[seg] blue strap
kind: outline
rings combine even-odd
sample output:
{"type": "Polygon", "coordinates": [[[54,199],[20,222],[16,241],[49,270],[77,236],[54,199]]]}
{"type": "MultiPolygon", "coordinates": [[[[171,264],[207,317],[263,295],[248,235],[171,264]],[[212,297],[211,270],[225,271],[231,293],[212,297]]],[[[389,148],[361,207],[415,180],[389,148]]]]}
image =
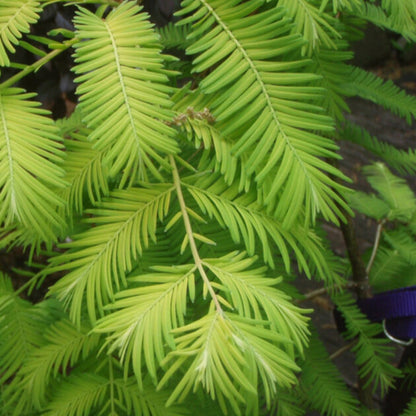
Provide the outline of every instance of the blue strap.
{"type": "Polygon", "coordinates": [[[358,300],[358,304],[360,308],[368,317],[372,321],[382,322],[384,319],[387,331],[394,337],[400,339],[416,338],[416,286],[412,286],[404,288],[380,293],[371,298],[358,300]]]}

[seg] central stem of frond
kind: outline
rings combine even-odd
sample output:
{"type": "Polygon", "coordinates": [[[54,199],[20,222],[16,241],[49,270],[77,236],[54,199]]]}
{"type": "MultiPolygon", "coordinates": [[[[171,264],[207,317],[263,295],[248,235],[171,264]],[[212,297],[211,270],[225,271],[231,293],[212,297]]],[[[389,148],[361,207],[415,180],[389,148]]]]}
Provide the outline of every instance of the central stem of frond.
{"type": "Polygon", "coordinates": [[[217,311],[222,315],[223,311],[218,298],[206,273],[200,256],[198,250],[195,240],[189,216],[186,207],[186,205],[183,194],[178,170],[173,156],[171,154],[169,157],[172,168],[172,172],[174,184],[177,194],[182,216],[184,223],[185,228],[189,243],[195,264],[202,278],[215,305],[217,311]]]}

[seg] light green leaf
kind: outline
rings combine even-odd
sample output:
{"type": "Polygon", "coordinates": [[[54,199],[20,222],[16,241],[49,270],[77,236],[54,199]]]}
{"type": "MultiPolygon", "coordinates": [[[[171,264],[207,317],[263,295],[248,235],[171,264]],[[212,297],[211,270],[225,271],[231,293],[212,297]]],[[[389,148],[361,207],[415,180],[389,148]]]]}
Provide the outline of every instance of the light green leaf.
{"type": "Polygon", "coordinates": [[[164,121],[171,119],[169,89],[166,85],[167,77],[163,73],[163,60],[157,38],[145,13],[139,14],[140,8],[133,2],[124,2],[102,19],[85,9],[80,10],[74,20],[80,41],[75,46],[75,60],[77,64],[74,69],[79,85],[76,92],[80,95],[80,104],[87,126],[94,129],[89,138],[98,150],[110,148],[105,158],[110,164],[110,174],[114,175],[123,170],[123,183],[127,182],[132,174],[142,180],[147,178],[149,171],[153,176],[162,177],[153,161],[165,165],[162,155],[177,152],[177,146],[172,137],[174,131],[164,121]]]}
{"type": "Polygon", "coordinates": [[[36,0],[15,0],[11,1],[7,0],[2,0],[0,3],[0,66],[10,66],[10,61],[6,51],[14,53],[15,49],[13,45],[17,45],[23,33],[28,33],[30,30],[30,24],[35,23],[38,19],[41,11],[40,2],[36,0]]]}
{"type": "Polygon", "coordinates": [[[380,198],[373,194],[368,194],[361,191],[357,191],[350,195],[348,199],[352,208],[369,217],[373,218],[377,220],[381,220],[387,217],[389,213],[390,209],[389,205],[384,201],[380,198]]]}
{"type": "Polygon", "coordinates": [[[80,358],[85,359],[98,344],[98,336],[88,334],[90,328],[83,327],[80,331],[75,328],[72,323],[67,320],[61,320],[49,327],[43,335],[45,342],[41,347],[36,349],[27,357],[27,361],[19,375],[21,378],[21,387],[24,388],[35,408],[42,409],[45,404],[46,393],[54,379],[59,378],[61,373],[66,374],[77,362],[80,358]]]}
{"type": "Polygon", "coordinates": [[[174,390],[167,404],[183,400],[191,390],[196,391],[200,386],[214,399],[218,401],[224,413],[229,405],[232,409],[234,415],[241,415],[241,405],[250,406],[247,402],[250,396],[256,400],[259,378],[261,379],[268,401],[275,392],[277,385],[284,386],[289,386],[296,382],[295,372],[299,369],[292,359],[283,351],[276,347],[276,343],[284,342],[285,338],[273,331],[266,328],[267,323],[243,318],[230,314],[223,314],[217,311],[212,310],[206,316],[183,327],[172,331],[176,334],[177,350],[171,352],[162,363],[168,368],[158,387],[162,387],[190,358],[191,363],[174,390]]]}
{"type": "Polygon", "coordinates": [[[64,190],[62,193],[63,198],[66,202],[66,208],[69,214],[74,209],[76,213],[82,214],[84,205],[85,193],[93,205],[101,201],[102,197],[110,194],[108,182],[109,177],[108,168],[104,162],[105,156],[105,150],[101,151],[94,148],[92,144],[88,139],[91,130],[82,127],[75,132],[69,133],[64,142],[66,147],[67,155],[64,165],[66,172],[65,178],[69,185],[64,190]]]}
{"type": "Polygon", "coordinates": [[[198,38],[186,52],[199,55],[194,59],[194,71],[209,73],[200,83],[200,90],[213,98],[210,110],[217,121],[217,126],[225,137],[229,136],[234,143],[232,150],[238,158],[246,156],[247,175],[254,175],[265,197],[263,202],[276,218],[280,219],[285,227],[290,227],[300,215],[307,221],[314,220],[317,213],[321,212],[325,218],[337,222],[337,216],[343,217],[339,206],[347,207],[338,194],[344,189],[330,176],[343,177],[341,173],[322,158],[337,158],[333,141],[325,137],[333,128],[333,120],[324,114],[321,107],[316,104],[316,95],[325,95],[325,90],[316,85],[321,77],[304,70],[310,61],[299,57],[291,52],[299,49],[303,43],[301,36],[289,34],[291,29],[283,9],[258,10],[264,1],[236,2],[224,5],[224,1],[186,0],[182,3],[183,10],[179,14],[188,16],[181,23],[193,23],[191,38],[198,38]]]}
{"type": "Polygon", "coordinates": [[[63,382],[57,387],[51,399],[47,405],[43,414],[45,416],[73,416],[88,415],[99,409],[101,404],[108,393],[108,380],[101,376],[86,372],[77,374],[73,373],[63,382]]]}
{"type": "Polygon", "coordinates": [[[409,221],[415,212],[416,210],[416,199],[414,194],[404,179],[394,175],[390,171],[385,164],[379,162],[369,166],[364,167],[363,171],[372,187],[378,192],[383,200],[387,203],[390,208],[387,217],[390,221],[396,219],[403,221],[409,221]]]}
{"type": "Polygon", "coordinates": [[[26,93],[19,89],[8,89],[0,91],[0,222],[6,226],[17,224],[32,234],[34,240],[39,239],[49,242],[56,241],[58,232],[64,227],[63,219],[57,212],[57,208],[61,206],[63,202],[57,195],[57,190],[61,189],[65,184],[62,178],[64,173],[62,168],[63,148],[61,140],[57,135],[58,132],[51,119],[46,116],[50,113],[39,108],[40,104],[29,99],[35,95],[26,93]]]}
{"type": "Polygon", "coordinates": [[[249,318],[268,321],[272,330],[292,341],[287,345],[282,344],[280,348],[286,350],[289,354],[293,351],[292,342],[295,346],[298,353],[302,353],[304,347],[308,341],[309,332],[307,324],[309,320],[305,315],[307,311],[293,305],[289,296],[274,286],[281,282],[280,278],[270,278],[265,275],[265,268],[252,269],[255,258],[247,258],[244,253],[232,253],[227,256],[217,259],[203,259],[203,264],[219,279],[223,286],[222,290],[239,315],[249,318]]]}
{"type": "Polygon", "coordinates": [[[110,344],[110,352],[120,349],[120,356],[127,366],[131,361],[140,387],[143,388],[143,362],[146,366],[147,372],[156,383],[158,365],[166,355],[166,345],[171,349],[175,349],[175,344],[171,330],[184,325],[184,318],[187,308],[188,297],[193,295],[195,265],[182,265],[184,266],[157,267],[158,272],[129,277],[130,288],[117,293],[115,302],[107,307],[110,313],[101,319],[94,328],[94,332],[109,333],[106,344],[110,344]]]}
{"type": "Polygon", "coordinates": [[[183,184],[189,192],[204,214],[208,214],[210,218],[214,218],[224,228],[228,228],[234,242],[244,244],[249,255],[254,255],[256,246],[260,242],[263,254],[264,261],[273,267],[274,263],[273,246],[277,248],[288,272],[291,268],[290,251],[294,252],[300,269],[310,276],[310,269],[306,258],[312,259],[313,263],[318,269],[321,276],[328,276],[328,269],[321,248],[320,240],[313,231],[299,224],[294,224],[289,228],[285,228],[283,224],[268,213],[258,202],[258,195],[254,190],[249,190],[245,193],[239,192],[239,186],[235,183],[228,185],[219,175],[203,175],[199,180],[185,179],[183,184]]]}
{"type": "Polygon", "coordinates": [[[114,299],[114,290],[126,285],[125,274],[132,270],[134,263],[151,241],[155,241],[157,222],[162,220],[166,216],[169,209],[170,199],[173,188],[170,184],[154,185],[150,188],[144,187],[112,192],[108,199],[100,204],[98,208],[87,211],[93,216],[85,220],[87,223],[96,225],[78,236],[71,242],[62,246],[70,250],[54,258],[47,273],[64,270],[68,273],[58,281],[50,290],[50,294],[56,294],[66,305],[70,305],[70,317],[76,324],[80,322],[82,306],[85,299],[90,319],[95,322],[97,313],[103,314],[103,306],[114,299]]]}
{"type": "MultiPolygon", "coordinates": [[[[307,0],[278,0],[277,5],[285,8],[288,14],[293,20],[295,24],[296,32],[301,34],[305,40],[307,44],[304,48],[305,53],[309,55],[321,45],[331,49],[337,49],[333,39],[340,38],[341,36],[334,27],[336,25],[334,17],[322,11],[311,2],[307,0]]],[[[334,3],[334,8],[336,7],[334,3]]]]}

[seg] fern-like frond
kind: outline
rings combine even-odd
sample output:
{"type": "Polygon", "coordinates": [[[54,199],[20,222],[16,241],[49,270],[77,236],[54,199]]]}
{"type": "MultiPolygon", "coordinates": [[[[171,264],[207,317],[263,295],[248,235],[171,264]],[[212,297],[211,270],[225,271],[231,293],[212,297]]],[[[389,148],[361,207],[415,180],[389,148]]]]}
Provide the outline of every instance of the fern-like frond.
{"type": "Polygon", "coordinates": [[[270,323],[270,328],[286,338],[292,340],[290,344],[282,345],[281,348],[288,351],[292,351],[292,341],[298,352],[302,353],[304,347],[307,343],[309,333],[307,325],[309,319],[305,315],[306,311],[293,305],[288,295],[273,286],[281,282],[281,278],[270,278],[265,275],[265,268],[254,269],[251,267],[256,260],[255,258],[249,258],[243,253],[232,253],[227,256],[215,259],[203,259],[203,264],[218,278],[221,283],[224,295],[239,315],[259,321],[263,319],[270,323]]]}
{"type": "Polygon", "coordinates": [[[371,323],[365,315],[360,310],[355,302],[349,294],[345,293],[332,298],[344,317],[347,330],[346,334],[348,338],[353,338],[358,337],[358,342],[352,349],[356,355],[356,362],[359,367],[359,373],[362,378],[366,378],[367,383],[374,383],[374,389],[379,387],[383,396],[389,387],[393,386],[395,377],[401,376],[401,371],[395,367],[389,362],[394,356],[394,349],[388,345],[390,341],[385,338],[381,338],[377,337],[382,331],[381,325],[377,323],[371,323]]]}
{"type": "Polygon", "coordinates": [[[23,230],[14,228],[16,227],[11,226],[11,227],[0,228],[0,249],[5,250],[9,249],[18,244],[22,245],[24,248],[28,244],[26,239],[24,238],[23,234],[23,230]],[[22,238],[23,235],[23,239],[22,238]]]}
{"type": "Polygon", "coordinates": [[[73,373],[57,386],[52,397],[45,408],[43,415],[48,416],[69,416],[88,415],[100,410],[99,406],[104,400],[108,392],[108,379],[93,373],[84,372],[82,373],[73,373]]]}
{"type": "Polygon", "coordinates": [[[108,196],[109,192],[109,185],[108,181],[109,177],[108,167],[104,160],[106,152],[110,148],[99,150],[95,149],[92,142],[88,139],[92,131],[86,127],[82,120],[83,116],[78,105],[69,118],[60,119],[55,122],[59,129],[61,137],[64,137],[64,144],[66,151],[66,156],[63,167],[66,173],[65,179],[68,185],[63,190],[61,194],[65,202],[65,207],[69,215],[74,211],[80,215],[83,211],[85,196],[87,196],[90,203],[94,205],[101,200],[103,196],[108,196]]]}
{"type": "Polygon", "coordinates": [[[77,106],[70,116],[55,120],[55,123],[59,130],[60,136],[64,137],[85,127],[85,126],[82,120],[83,117],[79,106],[77,106]]]}
{"type": "Polygon", "coordinates": [[[315,333],[314,333],[311,339],[308,349],[305,354],[306,359],[302,365],[302,373],[300,381],[300,388],[310,408],[328,416],[356,416],[360,415],[358,400],[353,397],[344,384],[340,374],[335,365],[330,360],[327,352],[315,333]]]}
{"type": "Polygon", "coordinates": [[[93,216],[85,220],[88,224],[97,224],[75,238],[73,242],[62,245],[70,251],[54,258],[48,272],[65,270],[69,272],[53,286],[50,291],[66,304],[71,306],[70,316],[73,321],[79,323],[82,305],[85,299],[91,320],[95,321],[97,310],[102,313],[104,304],[113,299],[114,289],[126,284],[125,273],[132,270],[133,264],[137,258],[148,245],[150,240],[154,241],[157,222],[165,217],[168,211],[173,187],[168,184],[154,185],[150,188],[143,187],[113,192],[108,199],[100,204],[99,208],[88,211],[93,216]]]}
{"type": "Polygon", "coordinates": [[[278,388],[276,397],[275,402],[272,408],[272,412],[268,411],[268,410],[261,415],[268,416],[272,415],[277,416],[285,416],[289,415],[294,416],[304,416],[306,413],[306,406],[303,400],[302,401],[302,396],[299,392],[298,388],[282,389],[278,388]]]}
{"type": "Polygon", "coordinates": [[[394,27],[402,28],[405,32],[411,32],[416,35],[416,0],[409,0],[405,2],[397,2],[393,0],[382,0],[381,5],[384,10],[385,10],[392,20],[394,27]]]}
{"type": "Polygon", "coordinates": [[[409,233],[408,227],[404,226],[391,231],[384,230],[383,235],[383,243],[379,248],[369,275],[370,282],[375,291],[381,291],[397,289],[408,286],[412,286],[416,284],[415,274],[416,272],[416,263],[415,259],[416,253],[416,246],[413,235],[409,233]]]}
{"type": "Polygon", "coordinates": [[[339,135],[342,140],[350,141],[359,145],[373,153],[386,162],[391,167],[396,170],[401,174],[412,174],[416,172],[416,150],[410,149],[406,150],[398,149],[392,145],[382,141],[376,137],[371,135],[368,131],[363,128],[348,121],[343,124],[343,128],[339,131],[339,135]]]}
{"type": "Polygon", "coordinates": [[[327,13],[323,12],[323,8],[318,8],[310,0],[278,0],[277,5],[285,8],[288,14],[293,20],[295,24],[295,32],[301,34],[307,43],[303,50],[308,56],[321,45],[332,50],[336,49],[336,45],[334,39],[342,37],[335,28],[336,24],[335,19],[327,13]]]}
{"type": "Polygon", "coordinates": [[[351,207],[361,213],[369,217],[373,218],[377,220],[381,220],[387,217],[390,211],[390,206],[384,201],[375,195],[373,194],[368,194],[361,191],[356,191],[349,196],[348,199],[351,207]]]}
{"type": "MultiPolygon", "coordinates": [[[[399,17],[390,15],[380,6],[366,2],[365,7],[360,16],[378,26],[397,33],[412,41],[416,41],[416,33],[414,19],[414,12],[408,14],[405,10],[406,17],[403,20],[403,14],[399,17]],[[400,23],[400,20],[404,21],[404,25],[400,23]]],[[[397,7],[403,11],[410,7],[415,7],[414,1],[410,0],[409,2],[399,2],[404,4],[397,7]]]]}
{"type": "Polygon", "coordinates": [[[15,49],[14,45],[17,45],[23,33],[26,33],[30,31],[30,25],[34,23],[38,20],[41,11],[40,2],[36,0],[15,0],[11,1],[3,0],[0,3],[0,66],[9,66],[10,62],[7,51],[14,53],[15,49]]]}
{"type": "Polygon", "coordinates": [[[387,203],[390,208],[387,217],[388,219],[392,220],[396,219],[404,221],[409,221],[412,217],[416,210],[416,199],[414,194],[405,180],[392,174],[385,164],[379,162],[372,165],[367,166],[363,168],[363,172],[371,185],[379,194],[383,200],[387,203]]]}
{"type": "Polygon", "coordinates": [[[371,268],[369,278],[371,285],[375,292],[380,291],[391,290],[413,285],[416,283],[414,280],[414,273],[407,273],[408,266],[401,255],[398,251],[389,247],[381,246],[377,251],[377,255],[371,268]]]}
{"type": "Polygon", "coordinates": [[[334,14],[344,11],[351,12],[355,12],[359,11],[361,12],[363,8],[363,4],[362,0],[324,0],[321,6],[321,10],[323,10],[327,3],[332,3],[332,10],[334,14]]]}
{"type": "Polygon", "coordinates": [[[172,406],[167,409],[165,404],[169,397],[169,391],[156,392],[152,383],[147,378],[142,390],[138,390],[136,377],[123,375],[123,368],[114,357],[101,355],[96,359],[86,361],[82,366],[82,371],[73,369],[69,376],[63,377],[54,385],[50,385],[48,403],[42,408],[48,411],[46,415],[100,415],[107,414],[111,416],[133,415],[138,416],[182,416],[189,415],[189,411],[183,406],[172,406]]]}
{"type": "Polygon", "coordinates": [[[111,333],[107,338],[107,343],[111,345],[110,352],[119,349],[121,357],[127,364],[132,361],[133,366],[140,388],[143,388],[143,362],[146,366],[147,372],[155,383],[156,382],[158,365],[165,356],[165,344],[171,349],[175,349],[175,343],[171,331],[179,326],[183,326],[188,298],[194,301],[195,291],[194,273],[197,267],[193,265],[182,265],[184,266],[161,267],[154,267],[155,272],[129,277],[130,288],[116,294],[116,301],[107,308],[111,313],[102,318],[94,328],[95,332],[111,333]]]}
{"type": "Polygon", "coordinates": [[[406,409],[400,416],[411,416],[416,414],[416,397],[413,397],[409,403],[407,404],[406,409]]]}
{"type": "MultiPolygon", "coordinates": [[[[232,153],[232,143],[226,140],[218,129],[213,124],[215,120],[209,111],[207,107],[200,111],[191,106],[187,106],[184,112],[178,113],[175,117],[173,123],[183,131],[186,139],[194,145],[196,149],[202,149],[208,153],[211,157],[203,157],[198,170],[204,171],[213,170],[222,174],[226,182],[230,184],[234,181],[240,169],[244,171],[244,167],[238,162],[242,161],[232,153]],[[215,153],[215,157],[211,156],[215,153]]],[[[249,176],[241,171],[240,188],[247,183],[244,179],[249,176]]],[[[189,97],[196,93],[190,92],[187,98],[189,104],[189,97]]]]}
{"type": "Polygon", "coordinates": [[[356,95],[380,105],[394,113],[404,118],[410,124],[412,120],[416,118],[416,97],[408,94],[402,89],[396,85],[390,80],[384,80],[372,73],[356,67],[350,72],[350,78],[344,88],[351,94],[356,95]]]}
{"type": "Polygon", "coordinates": [[[247,171],[247,155],[243,155],[236,157],[233,152],[233,142],[225,137],[221,130],[216,124],[216,120],[209,109],[215,100],[215,96],[207,96],[199,88],[195,90],[190,90],[189,84],[184,87],[176,94],[172,98],[175,103],[174,110],[176,114],[172,124],[178,126],[186,140],[193,144],[203,156],[199,159],[198,170],[202,172],[211,171],[220,172],[223,176],[225,181],[230,184],[238,180],[240,190],[248,191],[252,180],[251,176],[247,171]]]}
{"type": "Polygon", "coordinates": [[[255,174],[260,187],[264,185],[265,203],[286,226],[292,225],[301,212],[308,221],[319,211],[327,218],[337,222],[336,215],[343,216],[337,204],[345,205],[337,193],[343,188],[326,174],[342,177],[341,173],[320,157],[337,158],[334,142],[316,133],[332,132],[334,122],[314,103],[317,95],[326,93],[322,88],[315,86],[319,76],[307,72],[297,73],[310,62],[305,59],[287,61],[286,55],[302,46],[303,40],[299,35],[292,35],[283,9],[272,9],[261,12],[257,10],[262,1],[224,3],[223,1],[185,0],[180,14],[192,14],[181,22],[193,22],[192,37],[200,37],[186,52],[199,55],[194,61],[195,72],[212,71],[200,82],[200,87],[205,94],[215,96],[211,109],[223,134],[237,140],[233,148],[236,156],[247,155],[247,174],[255,174]]]}
{"type": "Polygon", "coordinates": [[[383,233],[383,237],[389,245],[401,255],[406,262],[413,266],[416,266],[416,243],[413,235],[408,232],[406,228],[401,228],[394,230],[390,231],[386,231],[383,233]]]}
{"type": "Polygon", "coordinates": [[[190,359],[191,363],[174,390],[167,403],[181,402],[191,390],[196,391],[200,386],[214,399],[218,401],[225,414],[227,407],[232,407],[233,414],[241,416],[241,406],[247,403],[248,397],[256,397],[258,393],[257,383],[261,380],[268,402],[275,393],[277,385],[288,387],[296,382],[295,372],[298,368],[292,359],[275,345],[288,340],[267,327],[267,322],[249,320],[232,314],[223,314],[212,309],[206,316],[183,327],[173,331],[176,336],[177,348],[168,355],[162,364],[168,368],[159,385],[161,387],[190,359]]]}
{"type": "Polygon", "coordinates": [[[52,121],[46,116],[49,112],[39,108],[39,104],[29,99],[35,95],[26,93],[19,89],[8,89],[0,91],[0,222],[6,226],[16,223],[33,234],[33,239],[40,239],[48,242],[56,240],[56,232],[64,227],[63,220],[57,213],[57,208],[63,204],[55,191],[63,187],[65,183],[62,179],[64,172],[61,166],[63,156],[61,139],[57,136],[57,130],[52,121]]]}
{"type": "Polygon", "coordinates": [[[346,61],[352,59],[353,55],[348,49],[348,43],[344,40],[336,40],[336,50],[323,47],[319,48],[319,50],[315,50],[311,56],[312,62],[310,69],[314,73],[320,75],[321,79],[316,83],[325,89],[325,93],[320,97],[319,102],[329,115],[338,120],[344,120],[344,113],[350,111],[345,99],[350,93],[345,86],[345,82],[349,79],[351,71],[351,67],[346,64],[346,61]]]}
{"type": "Polygon", "coordinates": [[[157,29],[157,33],[159,34],[161,43],[164,49],[185,49],[190,46],[190,42],[187,37],[191,29],[189,25],[178,26],[171,22],[157,29]]]}
{"type": "Polygon", "coordinates": [[[50,326],[43,334],[45,343],[39,348],[37,348],[28,356],[24,366],[19,373],[21,379],[19,387],[23,389],[36,409],[41,410],[46,396],[47,390],[51,383],[63,373],[65,375],[77,362],[80,358],[85,359],[96,347],[98,343],[98,336],[93,334],[88,334],[89,328],[84,328],[77,330],[72,323],[67,320],[61,320],[50,326]]]}
{"type": "Polygon", "coordinates": [[[9,278],[0,273],[0,366],[1,370],[0,375],[0,382],[3,383],[10,378],[15,375],[18,370],[34,349],[42,344],[42,334],[47,320],[43,310],[18,297],[14,292],[9,278]]]}
{"type": "Polygon", "coordinates": [[[65,206],[70,213],[74,208],[77,213],[82,213],[84,204],[85,194],[88,196],[88,200],[94,205],[101,201],[102,197],[109,195],[108,175],[109,176],[107,165],[104,163],[105,151],[96,150],[88,139],[91,130],[83,128],[75,132],[72,132],[64,141],[67,156],[64,163],[64,167],[66,171],[65,180],[70,184],[64,190],[62,197],[66,202],[65,206]]]}
{"type": "Polygon", "coordinates": [[[305,257],[311,258],[318,269],[321,276],[327,275],[328,271],[320,247],[319,239],[312,230],[306,228],[299,224],[293,224],[291,228],[286,229],[281,222],[273,218],[257,201],[257,192],[250,190],[243,194],[239,192],[238,184],[228,185],[222,178],[215,175],[206,175],[197,181],[184,180],[184,186],[192,196],[204,214],[208,214],[210,218],[214,218],[224,228],[228,228],[232,237],[235,242],[244,244],[249,255],[254,255],[257,240],[261,243],[264,261],[273,267],[274,261],[273,246],[277,247],[284,262],[287,271],[290,271],[290,251],[294,251],[299,267],[310,277],[310,269],[305,257]]]}
{"type": "MultiPolygon", "coordinates": [[[[169,397],[169,390],[156,391],[153,384],[147,380],[141,392],[137,387],[137,380],[133,376],[126,380],[122,377],[114,379],[114,384],[119,397],[117,401],[125,412],[126,415],[143,416],[184,416],[192,414],[188,409],[189,405],[175,405],[167,407],[165,405],[169,397]]],[[[199,408],[198,411],[203,410],[199,408]]]]}
{"type": "Polygon", "coordinates": [[[139,179],[145,179],[150,171],[154,176],[161,177],[154,161],[158,164],[165,164],[161,154],[177,152],[176,142],[172,139],[173,131],[164,121],[171,119],[170,107],[171,103],[167,93],[169,89],[166,85],[167,78],[163,71],[162,58],[156,34],[146,18],[146,14],[139,14],[140,8],[133,2],[124,2],[103,19],[86,10],[82,9],[74,19],[80,41],[75,46],[75,60],[77,64],[74,69],[79,85],[76,92],[80,95],[80,104],[87,126],[94,129],[89,138],[98,150],[111,147],[105,157],[110,164],[110,174],[114,175],[123,170],[123,182],[127,181],[130,175],[138,173],[139,179]]]}

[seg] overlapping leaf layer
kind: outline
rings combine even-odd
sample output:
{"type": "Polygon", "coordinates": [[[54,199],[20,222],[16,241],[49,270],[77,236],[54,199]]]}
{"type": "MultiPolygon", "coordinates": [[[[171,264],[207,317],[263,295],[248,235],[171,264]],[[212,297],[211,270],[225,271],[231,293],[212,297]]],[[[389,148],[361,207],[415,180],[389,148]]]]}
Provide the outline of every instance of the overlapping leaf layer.
{"type": "Polygon", "coordinates": [[[348,108],[346,97],[356,95],[377,103],[410,121],[416,116],[416,101],[393,84],[348,64],[352,56],[348,43],[367,19],[411,37],[415,35],[416,0],[405,2],[382,1],[377,5],[359,0],[183,0],[178,10],[175,23],[156,29],[136,1],[99,1],[101,8],[75,0],[74,32],[57,30],[72,41],[68,43],[37,37],[50,53],[22,39],[50,1],[0,1],[0,66],[17,66],[8,58],[19,44],[42,57],[0,85],[0,249],[31,246],[31,264],[21,273],[32,277],[15,290],[9,277],[0,273],[0,415],[67,416],[108,415],[178,416],[192,414],[303,415],[309,408],[330,416],[360,415],[360,404],[349,392],[311,326],[310,311],[301,307],[302,296],[291,282],[300,273],[322,282],[343,316],[360,376],[384,393],[402,373],[391,364],[389,341],[379,338],[381,325],[369,322],[346,292],[349,267],[331,251],[320,226],[323,220],[338,224],[349,217],[351,207],[378,221],[378,233],[388,221],[398,228],[384,233],[382,248],[375,247],[366,270],[372,286],[379,291],[400,273],[396,282],[408,283],[415,270],[416,198],[404,181],[379,162],[363,170],[377,194],[349,193],[345,185],[347,179],[337,167],[338,138],[359,143],[403,172],[416,172],[415,152],[394,149],[343,118],[348,108]],[[33,99],[33,94],[9,86],[72,45],[79,103],[71,117],[55,122],[33,99]]]}

